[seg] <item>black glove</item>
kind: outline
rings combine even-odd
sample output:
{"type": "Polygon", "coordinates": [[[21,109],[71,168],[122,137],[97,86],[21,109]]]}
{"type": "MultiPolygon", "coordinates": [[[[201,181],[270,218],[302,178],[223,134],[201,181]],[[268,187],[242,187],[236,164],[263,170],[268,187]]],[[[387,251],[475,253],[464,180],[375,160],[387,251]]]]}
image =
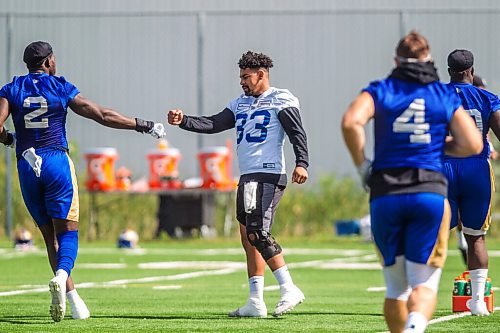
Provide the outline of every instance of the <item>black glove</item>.
{"type": "Polygon", "coordinates": [[[148,133],[152,130],[154,126],[154,122],[152,121],[147,121],[139,118],[135,118],[136,122],[135,130],[138,132],[143,133],[148,133]]]}
{"type": "Polygon", "coordinates": [[[6,130],[6,135],[7,137],[5,142],[3,142],[4,145],[8,147],[13,148],[15,147],[15,142],[16,140],[15,133],[11,133],[7,131],[6,130]]]}

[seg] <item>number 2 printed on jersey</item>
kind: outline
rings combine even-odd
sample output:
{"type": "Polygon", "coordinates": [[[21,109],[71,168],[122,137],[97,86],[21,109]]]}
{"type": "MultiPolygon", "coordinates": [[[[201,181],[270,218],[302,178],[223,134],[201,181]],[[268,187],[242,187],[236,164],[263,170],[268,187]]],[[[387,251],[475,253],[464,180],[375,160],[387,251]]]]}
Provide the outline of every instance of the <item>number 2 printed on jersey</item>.
{"type": "Polygon", "coordinates": [[[32,103],[39,103],[40,107],[28,113],[24,116],[25,124],[25,128],[48,128],[49,126],[48,122],[48,118],[41,118],[41,121],[31,121],[35,118],[44,114],[48,111],[48,107],[47,100],[40,96],[35,97],[27,97],[23,102],[23,108],[30,108],[32,103]]]}
{"type": "Polygon", "coordinates": [[[429,133],[430,127],[429,123],[425,123],[425,100],[421,98],[417,98],[412,101],[408,107],[393,123],[393,132],[398,133],[411,133],[409,137],[411,143],[422,143],[427,144],[431,142],[431,134],[429,133]]]}

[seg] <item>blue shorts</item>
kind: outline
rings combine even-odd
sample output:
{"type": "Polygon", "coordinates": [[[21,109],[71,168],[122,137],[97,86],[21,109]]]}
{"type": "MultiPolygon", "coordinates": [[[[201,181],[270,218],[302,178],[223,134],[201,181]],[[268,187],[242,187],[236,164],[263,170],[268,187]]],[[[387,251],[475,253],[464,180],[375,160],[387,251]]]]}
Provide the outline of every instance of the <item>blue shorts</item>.
{"type": "Polygon", "coordinates": [[[444,196],[434,193],[413,193],[409,194],[388,195],[377,197],[370,202],[371,226],[376,245],[383,259],[384,266],[390,266],[395,264],[395,257],[403,255],[407,260],[417,263],[430,265],[436,267],[442,267],[446,258],[446,254],[449,231],[450,215],[449,204],[444,196]]]}
{"type": "Polygon", "coordinates": [[[40,149],[36,149],[36,154],[42,157],[41,175],[38,178],[29,164],[24,158],[20,157],[17,162],[20,185],[25,205],[38,226],[44,225],[50,222],[52,218],[69,220],[77,222],[79,217],[79,206],[77,181],[73,163],[67,153],[62,150],[51,148],[44,148],[40,149]]]}
{"type": "Polygon", "coordinates": [[[494,182],[495,184],[494,174],[489,160],[481,158],[472,158],[468,159],[455,159],[447,160],[444,164],[444,172],[448,179],[448,198],[450,203],[452,216],[450,228],[454,228],[461,222],[464,233],[474,235],[485,234],[489,228],[491,223],[491,208],[495,191],[494,182]]]}

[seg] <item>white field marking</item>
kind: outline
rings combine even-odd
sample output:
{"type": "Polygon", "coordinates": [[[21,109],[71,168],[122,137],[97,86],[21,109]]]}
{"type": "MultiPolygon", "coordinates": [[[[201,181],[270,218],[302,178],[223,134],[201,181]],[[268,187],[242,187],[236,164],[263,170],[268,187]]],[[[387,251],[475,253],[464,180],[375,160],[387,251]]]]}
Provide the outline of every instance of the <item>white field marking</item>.
{"type": "Polygon", "coordinates": [[[491,290],[496,291],[498,291],[500,288],[498,287],[492,287],[491,290]]]}
{"type": "MultiPolygon", "coordinates": [[[[356,257],[342,258],[337,258],[330,260],[318,260],[294,263],[287,264],[291,268],[295,268],[314,267],[326,269],[377,269],[379,265],[376,263],[357,263],[355,262],[373,260],[377,258],[375,254],[370,254],[356,257]]],[[[141,269],[167,269],[184,268],[207,269],[219,269],[226,268],[245,269],[247,265],[243,262],[221,261],[178,261],[172,262],[159,262],[141,263],[137,265],[141,269]]]]}
{"type": "Polygon", "coordinates": [[[153,286],[153,289],[156,290],[175,290],[180,289],[183,287],[180,285],[161,285],[157,286],[153,286]]]}
{"type": "MultiPolygon", "coordinates": [[[[243,248],[202,249],[142,249],[144,248],[132,249],[104,248],[88,248],[84,247],[79,249],[79,253],[86,254],[131,254],[142,255],[147,254],[170,255],[204,255],[208,256],[219,255],[244,255],[243,248]]],[[[345,249],[318,249],[296,248],[284,248],[283,251],[286,254],[301,255],[324,255],[347,256],[347,257],[373,253],[373,250],[345,249]]]]}
{"type": "Polygon", "coordinates": [[[21,290],[17,290],[4,292],[0,292],[0,296],[9,296],[25,294],[30,293],[42,292],[46,292],[49,290],[47,285],[43,287],[30,289],[21,290]]]}
{"type": "Polygon", "coordinates": [[[122,269],[127,267],[127,264],[121,263],[82,263],[78,264],[78,269],[122,269]]]}
{"type": "MultiPolygon", "coordinates": [[[[458,313],[441,317],[433,319],[429,321],[428,325],[430,325],[442,322],[450,321],[455,319],[464,317],[472,315],[471,314],[471,312],[462,312],[458,313]]],[[[496,311],[500,310],[500,307],[496,307],[495,306],[494,311],[496,311]]],[[[385,331],[383,332],[379,332],[382,333],[390,333],[389,331],[385,331]]]]}
{"type": "Polygon", "coordinates": [[[171,269],[180,268],[203,269],[219,269],[226,268],[245,269],[247,265],[243,262],[217,261],[174,261],[172,262],[158,262],[142,263],[138,264],[138,268],[143,269],[171,269]]]}
{"type": "MultiPolygon", "coordinates": [[[[165,276],[157,276],[134,279],[128,279],[116,280],[99,283],[90,282],[77,284],[76,287],[81,288],[108,287],[123,286],[135,283],[146,283],[163,281],[182,280],[204,276],[219,275],[228,275],[239,270],[231,267],[230,269],[224,269],[208,271],[200,271],[180,274],[165,276]]],[[[0,292],[0,296],[8,296],[40,292],[47,292],[48,287],[44,287],[42,288],[38,288],[22,290],[17,290],[4,292],[0,292]]]]}
{"type": "Polygon", "coordinates": [[[380,264],[378,263],[342,263],[339,262],[335,263],[325,263],[318,266],[318,268],[327,269],[331,269],[362,270],[381,270],[382,268],[380,264]]]}
{"type": "MultiPolygon", "coordinates": [[[[116,254],[139,255],[153,254],[162,255],[192,255],[192,254],[209,256],[216,255],[242,255],[244,251],[240,248],[210,249],[147,249],[143,248],[129,249],[107,248],[90,248],[84,247],[79,249],[79,253],[86,254],[116,254]]],[[[345,249],[317,249],[295,248],[286,248],[283,250],[285,254],[302,255],[327,255],[344,256],[349,257],[364,254],[373,254],[373,250],[345,249]]],[[[13,249],[0,248],[0,255],[1,259],[9,259],[15,257],[20,257],[30,255],[46,255],[46,250],[36,249],[27,252],[17,251],[13,249]]],[[[500,250],[488,250],[489,257],[500,257],[500,250]]],[[[449,251],[447,256],[459,256],[458,251],[449,251]]]]}
{"type": "Polygon", "coordinates": [[[264,287],[264,289],[262,290],[267,291],[271,291],[278,290],[280,289],[279,285],[269,285],[271,286],[264,287]]]}
{"type": "MultiPolygon", "coordinates": [[[[185,279],[211,275],[223,275],[230,274],[239,270],[244,270],[246,266],[245,263],[236,263],[234,266],[232,261],[230,266],[219,270],[203,271],[164,276],[148,277],[136,279],[128,279],[116,280],[99,283],[90,282],[77,284],[77,288],[109,287],[114,286],[121,286],[133,283],[148,283],[153,282],[185,279]]],[[[342,258],[337,258],[329,261],[324,260],[320,260],[298,263],[293,263],[289,264],[289,267],[317,267],[329,269],[333,268],[338,269],[355,269],[352,265],[357,265],[362,269],[367,269],[367,265],[374,265],[369,263],[343,263],[342,258]],[[322,263],[327,266],[322,267],[322,263]]],[[[46,287],[10,291],[4,292],[0,292],[0,296],[8,296],[47,291],[47,287],[46,287]]],[[[367,256],[362,256],[357,259],[365,260],[367,256]]],[[[349,260],[357,260],[354,258],[349,258],[349,260]]]]}

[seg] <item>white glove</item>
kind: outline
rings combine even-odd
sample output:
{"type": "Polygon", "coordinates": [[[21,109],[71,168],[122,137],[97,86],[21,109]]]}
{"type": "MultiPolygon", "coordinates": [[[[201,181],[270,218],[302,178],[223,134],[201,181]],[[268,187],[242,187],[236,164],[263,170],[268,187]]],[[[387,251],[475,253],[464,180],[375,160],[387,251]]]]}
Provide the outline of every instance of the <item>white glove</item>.
{"type": "Polygon", "coordinates": [[[41,176],[42,157],[36,154],[35,149],[33,147],[26,149],[22,154],[23,158],[28,162],[38,178],[41,176]]]}
{"type": "Polygon", "coordinates": [[[372,161],[365,159],[361,166],[357,167],[357,170],[361,180],[363,188],[368,192],[369,191],[369,187],[367,183],[371,173],[372,161]]]}
{"type": "Polygon", "coordinates": [[[161,123],[155,123],[153,127],[148,133],[149,134],[155,138],[158,139],[162,138],[166,136],[166,132],[163,124],[161,123]]]}

